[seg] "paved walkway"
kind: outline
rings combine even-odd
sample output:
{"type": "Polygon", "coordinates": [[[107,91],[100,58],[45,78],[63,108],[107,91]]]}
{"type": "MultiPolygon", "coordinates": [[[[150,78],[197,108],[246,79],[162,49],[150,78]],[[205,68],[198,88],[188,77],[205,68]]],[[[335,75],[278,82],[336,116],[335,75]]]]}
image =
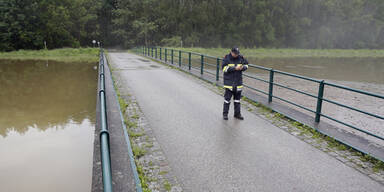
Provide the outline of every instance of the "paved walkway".
{"type": "MultiPolygon", "coordinates": [[[[384,186],[376,182],[332,157],[281,130],[270,123],[245,110],[242,111],[246,119],[241,121],[231,118],[227,121],[222,120],[222,113],[223,97],[201,85],[198,80],[183,73],[164,66],[137,55],[126,53],[111,53],[109,62],[115,70],[113,75],[119,75],[123,85],[127,86],[136,98],[143,112],[149,121],[155,135],[163,150],[174,173],[182,184],[185,191],[338,191],[370,191],[384,191],[384,186]]],[[[231,104],[231,112],[233,112],[233,104],[231,104]]]]}

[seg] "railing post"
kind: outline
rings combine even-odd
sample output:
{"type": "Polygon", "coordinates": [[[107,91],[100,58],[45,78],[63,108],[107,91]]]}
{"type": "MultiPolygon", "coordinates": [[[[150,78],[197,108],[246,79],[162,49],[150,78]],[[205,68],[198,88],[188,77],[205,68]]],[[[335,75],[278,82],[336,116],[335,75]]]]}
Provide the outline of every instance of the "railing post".
{"type": "Polygon", "coordinates": [[[219,77],[220,65],[220,58],[217,58],[216,74],[216,81],[219,81],[219,77]]]}
{"type": "Polygon", "coordinates": [[[323,97],[324,91],[324,80],[320,82],[319,87],[317,102],[316,114],[315,121],[315,122],[319,123],[320,121],[322,106],[323,97]]]}
{"type": "Polygon", "coordinates": [[[201,55],[201,75],[203,75],[204,67],[204,55],[201,55]]]}
{"type": "Polygon", "coordinates": [[[171,49],[171,64],[173,64],[174,58],[174,51],[175,50],[171,49]]]}
{"type": "Polygon", "coordinates": [[[157,47],[155,47],[155,57],[157,60],[157,54],[158,56],[157,51],[157,47]]]}
{"type": "Polygon", "coordinates": [[[269,87],[269,91],[268,102],[272,102],[273,94],[273,87],[274,75],[274,71],[272,68],[270,71],[269,87]]]}
{"type": "Polygon", "coordinates": [[[191,70],[191,52],[188,52],[188,69],[191,70]]]}
{"type": "Polygon", "coordinates": [[[160,46],[160,53],[159,51],[160,55],[160,60],[162,60],[162,48],[160,46]]]}
{"type": "Polygon", "coordinates": [[[182,53],[179,49],[179,67],[181,67],[181,55],[182,53]]]}
{"type": "Polygon", "coordinates": [[[143,45],[142,50],[143,55],[145,55],[145,47],[143,45]]]}
{"type": "Polygon", "coordinates": [[[165,48],[165,62],[167,62],[167,48],[165,48]]]}
{"type": "Polygon", "coordinates": [[[151,47],[151,56],[153,59],[153,47],[151,47]]]}

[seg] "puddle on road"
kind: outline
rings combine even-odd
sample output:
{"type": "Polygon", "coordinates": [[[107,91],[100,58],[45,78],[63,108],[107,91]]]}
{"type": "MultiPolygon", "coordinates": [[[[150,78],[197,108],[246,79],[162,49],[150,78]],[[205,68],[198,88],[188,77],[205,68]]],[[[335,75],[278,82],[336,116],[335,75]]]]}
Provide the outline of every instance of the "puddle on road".
{"type": "Polygon", "coordinates": [[[53,191],[57,192],[66,191],[90,191],[92,179],[93,137],[94,132],[97,85],[97,68],[95,63],[64,63],[41,61],[18,61],[0,60],[0,157],[0,181],[1,191],[53,191]]]}
{"type": "Polygon", "coordinates": [[[143,62],[151,62],[148,60],[138,58],[140,59],[137,59],[143,62]]]}
{"type": "Polygon", "coordinates": [[[160,68],[160,66],[156,65],[150,65],[150,67],[155,68],[160,68]]]}

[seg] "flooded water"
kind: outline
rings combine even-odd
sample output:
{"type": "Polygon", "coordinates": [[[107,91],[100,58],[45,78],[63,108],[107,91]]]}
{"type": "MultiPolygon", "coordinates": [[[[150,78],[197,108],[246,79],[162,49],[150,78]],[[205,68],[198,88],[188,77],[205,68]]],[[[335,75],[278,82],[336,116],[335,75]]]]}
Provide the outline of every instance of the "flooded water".
{"type": "Polygon", "coordinates": [[[384,84],[384,58],[267,58],[263,59],[249,58],[249,63],[250,63],[287,72],[306,76],[319,79],[343,81],[360,82],[369,83],[384,84]]]}
{"type": "MultiPolygon", "coordinates": [[[[341,85],[382,95],[384,95],[384,58],[272,58],[258,59],[250,58],[249,62],[253,64],[314,78],[341,85]]],[[[376,118],[327,102],[323,102],[322,113],[348,124],[359,128],[374,134],[384,137],[383,120],[376,118]]],[[[384,116],[384,100],[377,98],[329,86],[325,86],[324,93],[324,98],[361,110],[375,114],[380,116],[384,116]]],[[[317,96],[319,84],[297,78],[275,73],[274,81],[280,84],[317,96]]],[[[317,103],[317,99],[313,98],[291,91],[287,89],[275,86],[274,89],[274,95],[295,103],[315,111],[317,103]]],[[[325,121],[353,133],[364,137],[372,141],[384,145],[384,141],[369,136],[349,127],[323,117],[321,121],[325,121]]],[[[245,83],[262,90],[268,93],[268,84],[257,81],[249,78],[245,78],[245,83]]],[[[246,72],[255,74],[260,78],[269,80],[269,72],[251,68],[246,72]]],[[[278,99],[274,99],[275,102],[279,102],[311,116],[315,114],[286,103],[278,99]]]]}
{"type": "Polygon", "coordinates": [[[94,135],[97,83],[97,63],[62,63],[47,61],[17,61],[1,60],[0,65],[0,169],[0,191],[12,192],[37,191],[53,191],[57,192],[66,191],[90,191],[92,178],[93,140],[94,135]]]}

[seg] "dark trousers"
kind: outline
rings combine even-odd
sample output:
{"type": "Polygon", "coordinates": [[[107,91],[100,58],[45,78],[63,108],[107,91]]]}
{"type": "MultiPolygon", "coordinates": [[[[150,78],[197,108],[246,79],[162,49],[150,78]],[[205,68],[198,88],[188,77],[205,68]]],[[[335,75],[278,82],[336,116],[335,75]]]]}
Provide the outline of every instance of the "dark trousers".
{"type": "Polygon", "coordinates": [[[240,111],[240,104],[241,94],[241,90],[237,90],[235,89],[231,90],[227,88],[225,90],[224,98],[223,115],[228,115],[230,105],[230,101],[233,95],[234,101],[234,115],[236,116],[241,114],[240,111]]]}

